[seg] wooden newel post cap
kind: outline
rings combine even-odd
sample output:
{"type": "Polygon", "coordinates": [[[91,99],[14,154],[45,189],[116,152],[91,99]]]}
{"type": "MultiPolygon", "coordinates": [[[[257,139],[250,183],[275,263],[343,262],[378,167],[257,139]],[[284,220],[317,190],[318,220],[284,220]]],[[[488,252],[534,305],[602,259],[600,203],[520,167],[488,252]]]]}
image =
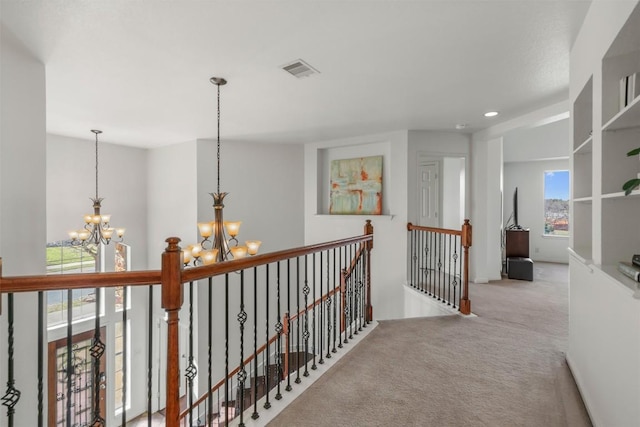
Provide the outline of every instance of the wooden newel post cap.
{"type": "Polygon", "coordinates": [[[182,271],[183,267],[181,247],[177,244],[181,241],[179,237],[171,237],[166,239],[167,247],[162,255],[162,269],[161,273],[162,289],[162,307],[166,310],[177,310],[181,308],[183,304],[182,271]]]}
{"type": "MultiPolygon", "coordinates": [[[[1,291],[2,283],[2,257],[0,257],[0,289],[1,291]]],[[[0,316],[2,313],[2,294],[0,291],[0,316]]]]}
{"type": "MultiPolygon", "coordinates": [[[[365,235],[373,235],[374,229],[371,220],[367,219],[365,224],[364,231],[365,235]]],[[[369,250],[373,249],[373,241],[369,241],[367,244],[367,249],[369,250]]]]}
{"type": "Polygon", "coordinates": [[[178,245],[181,240],[180,238],[176,237],[169,237],[164,241],[168,244],[166,250],[165,248],[165,252],[173,252],[180,251],[181,249],[179,245],[178,245]]]}
{"type": "Polygon", "coordinates": [[[472,226],[470,223],[469,219],[465,219],[462,228],[463,233],[462,234],[462,245],[465,247],[471,247],[472,245],[472,226]]]}

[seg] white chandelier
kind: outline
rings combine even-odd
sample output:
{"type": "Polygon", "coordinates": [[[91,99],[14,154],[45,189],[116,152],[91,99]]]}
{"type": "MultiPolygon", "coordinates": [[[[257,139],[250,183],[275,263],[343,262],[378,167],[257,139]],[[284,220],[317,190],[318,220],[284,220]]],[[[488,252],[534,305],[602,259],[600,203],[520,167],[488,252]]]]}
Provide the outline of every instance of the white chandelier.
{"type": "Polygon", "coordinates": [[[78,245],[87,246],[103,244],[108,244],[115,233],[121,242],[126,228],[112,228],[110,225],[110,214],[100,214],[101,203],[103,199],[99,197],[98,188],[98,135],[103,132],[99,130],[91,130],[95,135],[95,177],[96,193],[95,198],[90,198],[93,202],[94,213],[84,215],[84,228],[78,230],[70,231],[68,234],[71,239],[73,245],[78,245]]]}
{"type": "Polygon", "coordinates": [[[220,87],[228,83],[224,78],[212,77],[209,82],[217,86],[217,193],[209,193],[213,198],[214,220],[210,222],[198,222],[198,229],[202,239],[197,245],[190,245],[183,251],[184,257],[183,261],[186,266],[193,261],[194,266],[200,263],[207,265],[227,260],[231,258],[238,259],[250,255],[256,255],[262,242],[255,240],[247,241],[241,247],[237,239],[241,221],[223,221],[224,198],[228,193],[220,191],[220,87]],[[230,237],[226,237],[227,232],[230,237]]]}

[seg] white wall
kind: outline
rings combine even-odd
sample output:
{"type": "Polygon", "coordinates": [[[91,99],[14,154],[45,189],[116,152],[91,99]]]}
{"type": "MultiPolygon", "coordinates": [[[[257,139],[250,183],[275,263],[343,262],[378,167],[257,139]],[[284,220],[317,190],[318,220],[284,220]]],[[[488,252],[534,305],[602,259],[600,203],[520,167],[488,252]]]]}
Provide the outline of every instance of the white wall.
{"type": "Polygon", "coordinates": [[[148,191],[147,196],[148,222],[147,227],[148,243],[148,269],[160,269],[161,263],[161,255],[166,247],[165,239],[169,237],[180,237],[182,247],[197,240],[197,188],[197,145],[195,141],[148,150],[148,191]]]}
{"type": "Polygon", "coordinates": [[[522,129],[518,129],[505,133],[503,142],[504,156],[504,162],[516,162],[564,158],[568,160],[570,153],[570,146],[565,142],[569,141],[570,126],[570,122],[567,115],[567,118],[544,125],[522,129]]]}
{"type": "MultiPolygon", "coordinates": [[[[268,144],[237,142],[227,143],[221,142],[221,191],[229,193],[224,200],[224,220],[242,221],[239,237],[240,245],[246,240],[261,240],[260,254],[304,245],[304,212],[303,149],[302,145],[268,144]]],[[[214,217],[213,200],[209,193],[217,193],[216,174],[216,140],[198,140],[197,145],[198,194],[198,221],[212,221],[214,217]]]]}
{"type": "MultiPolygon", "coordinates": [[[[4,26],[0,26],[0,61],[2,65],[0,80],[1,105],[0,124],[0,255],[3,259],[3,276],[43,274],[45,270],[46,212],[45,172],[46,168],[45,143],[46,139],[45,96],[45,68],[4,26]]],[[[37,350],[35,345],[37,310],[37,295],[15,295],[14,322],[16,328],[15,339],[15,385],[22,393],[20,404],[16,407],[15,422],[16,427],[37,425],[37,412],[33,402],[37,402],[37,350]],[[19,333],[26,327],[32,328],[30,333],[19,333]]],[[[8,314],[7,297],[3,296],[0,320],[0,373],[1,395],[5,394],[7,381],[7,318],[8,314]]]]}
{"type": "Polygon", "coordinates": [[[460,229],[464,221],[464,211],[465,207],[464,203],[465,191],[465,159],[457,157],[445,157],[442,163],[443,167],[442,174],[443,201],[442,210],[442,228],[451,229],[460,229]]]}
{"type": "Polygon", "coordinates": [[[504,164],[504,217],[506,222],[513,210],[512,197],[515,187],[518,187],[518,217],[520,225],[531,230],[529,234],[530,256],[534,261],[540,261],[568,263],[568,237],[544,236],[544,172],[555,170],[569,170],[569,159],[564,160],[558,160],[523,162],[510,162],[504,164]]]}
{"type": "Polygon", "coordinates": [[[374,227],[374,248],[372,252],[372,302],[374,319],[398,318],[403,314],[403,297],[402,284],[406,279],[407,168],[407,132],[393,132],[395,133],[366,136],[341,140],[321,142],[305,145],[305,180],[305,245],[363,234],[365,219],[371,219],[374,227]],[[325,215],[327,207],[322,205],[321,192],[328,191],[328,183],[323,177],[328,176],[329,164],[322,160],[325,154],[330,157],[349,158],[383,155],[383,171],[390,173],[384,175],[383,210],[384,215],[379,216],[341,215],[325,215]]]}
{"type": "MultiPolygon", "coordinates": [[[[101,213],[111,215],[111,226],[126,228],[124,242],[132,247],[132,266],[134,270],[147,269],[147,150],[108,143],[110,133],[105,129],[99,138],[99,196],[103,198],[101,213]]],[[[95,197],[95,138],[88,128],[86,140],[56,135],[47,135],[47,242],[68,239],[68,231],[80,229],[84,226],[83,215],[87,213],[93,213],[93,202],[89,199],[95,197]]],[[[108,266],[113,263],[113,244],[107,248],[108,266]]]]}

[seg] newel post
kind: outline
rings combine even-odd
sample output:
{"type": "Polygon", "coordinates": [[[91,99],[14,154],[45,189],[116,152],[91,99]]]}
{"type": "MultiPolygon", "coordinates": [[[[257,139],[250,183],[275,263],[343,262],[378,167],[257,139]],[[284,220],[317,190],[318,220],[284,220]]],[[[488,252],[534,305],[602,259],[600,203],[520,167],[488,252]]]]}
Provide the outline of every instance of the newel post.
{"type": "Polygon", "coordinates": [[[183,267],[181,249],[178,245],[180,239],[176,237],[171,237],[165,240],[169,244],[162,255],[161,288],[162,307],[167,313],[167,359],[166,392],[166,427],[179,427],[180,403],[179,389],[180,385],[179,358],[179,311],[183,303],[183,293],[181,276],[183,267]]]}
{"type": "Polygon", "coordinates": [[[464,268],[463,287],[460,305],[460,312],[464,314],[471,314],[471,302],[469,299],[469,249],[472,245],[472,227],[468,219],[465,219],[462,228],[461,242],[464,249],[464,268]]]}
{"type": "Polygon", "coordinates": [[[1,293],[2,285],[2,257],[0,257],[0,315],[2,315],[2,291],[1,293]]]}
{"type": "MultiPolygon", "coordinates": [[[[371,241],[366,242],[366,284],[367,302],[367,306],[366,319],[367,323],[373,321],[373,310],[371,300],[371,258],[370,253],[373,248],[373,240],[369,240],[371,241]]],[[[366,220],[364,231],[365,235],[369,235],[373,236],[374,230],[370,220],[366,220]]]]}

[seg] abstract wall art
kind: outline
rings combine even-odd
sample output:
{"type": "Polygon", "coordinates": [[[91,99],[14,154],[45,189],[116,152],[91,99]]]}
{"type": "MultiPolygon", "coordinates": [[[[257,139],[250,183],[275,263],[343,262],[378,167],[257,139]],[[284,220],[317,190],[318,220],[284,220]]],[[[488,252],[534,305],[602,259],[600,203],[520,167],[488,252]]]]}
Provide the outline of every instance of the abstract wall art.
{"type": "Polygon", "coordinates": [[[353,215],[382,215],[382,174],[383,156],[374,156],[369,157],[337,160],[331,160],[330,180],[330,214],[353,215]]]}

